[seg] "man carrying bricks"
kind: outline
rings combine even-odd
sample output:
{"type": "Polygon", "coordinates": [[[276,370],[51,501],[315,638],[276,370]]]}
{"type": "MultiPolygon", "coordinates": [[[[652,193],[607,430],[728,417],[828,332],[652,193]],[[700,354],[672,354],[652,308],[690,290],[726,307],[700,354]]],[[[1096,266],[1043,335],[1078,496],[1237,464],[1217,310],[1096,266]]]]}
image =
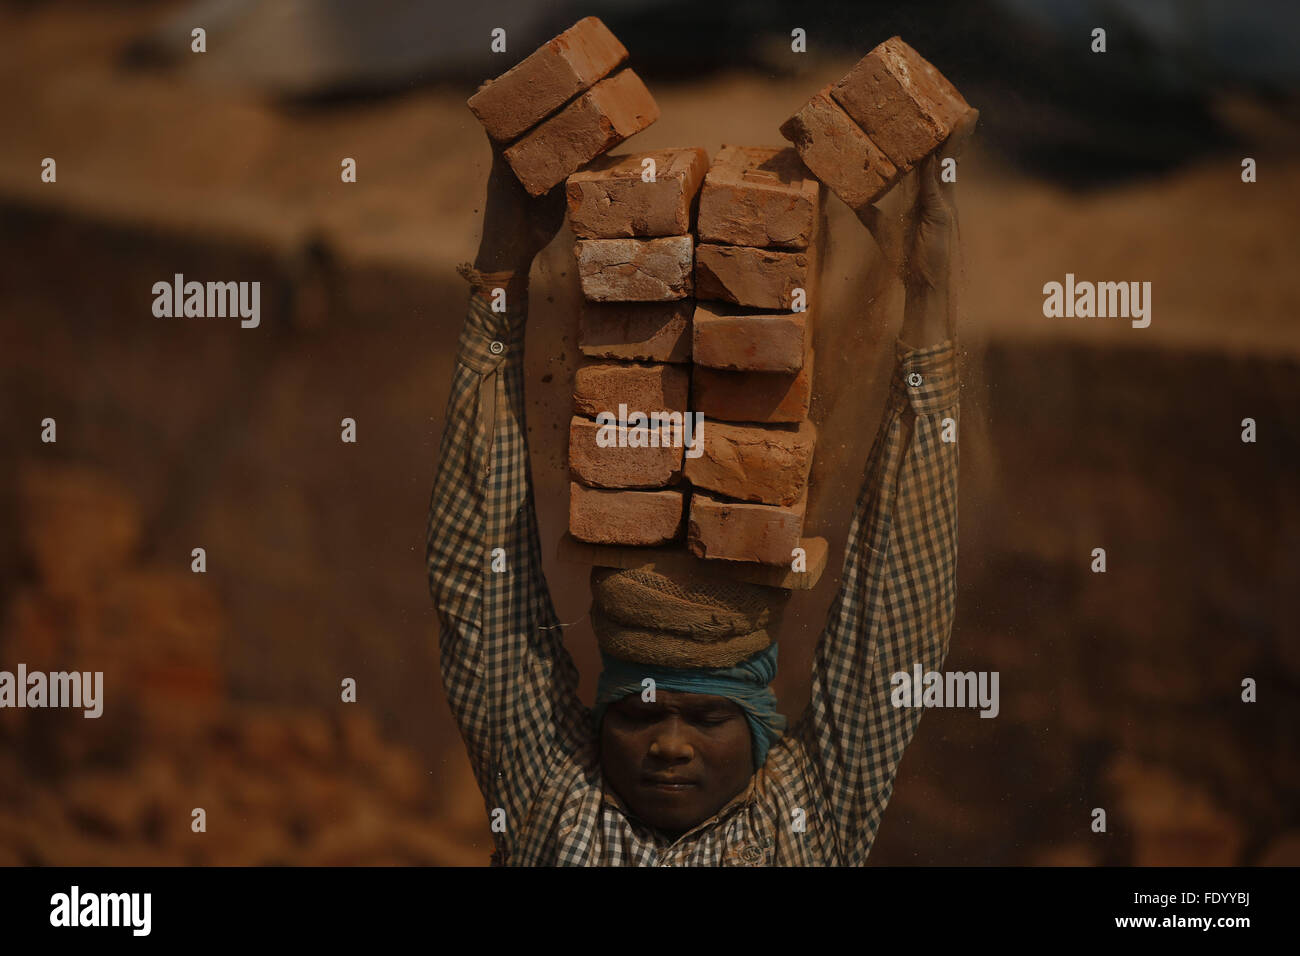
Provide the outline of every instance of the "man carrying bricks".
{"type": "Polygon", "coordinates": [[[958,151],[971,123],[962,123],[943,147],[901,181],[906,214],[892,219],[859,210],[907,287],[906,306],[888,398],[850,525],[840,585],[814,656],[810,704],[788,730],[769,686],[776,669],[776,645],[768,632],[789,592],[705,576],[676,577],[655,567],[593,570],[593,620],[604,664],[593,709],[578,700],[578,680],[543,575],[528,456],[522,376],[529,266],[562,223],[561,195],[530,198],[495,147],[482,243],[474,267],[462,270],[473,286],[449,400],[428,524],[427,572],[441,626],[439,667],[493,825],[496,865],[854,865],[867,860],[903,753],[922,711],[891,704],[891,674],[942,668],[954,611],[958,444],[942,440],[945,419],[959,420],[954,317],[948,301],[950,261],[956,240],[952,186],[939,183],[940,162],[958,151]],[[493,288],[506,289],[506,312],[490,309],[493,288]]]}

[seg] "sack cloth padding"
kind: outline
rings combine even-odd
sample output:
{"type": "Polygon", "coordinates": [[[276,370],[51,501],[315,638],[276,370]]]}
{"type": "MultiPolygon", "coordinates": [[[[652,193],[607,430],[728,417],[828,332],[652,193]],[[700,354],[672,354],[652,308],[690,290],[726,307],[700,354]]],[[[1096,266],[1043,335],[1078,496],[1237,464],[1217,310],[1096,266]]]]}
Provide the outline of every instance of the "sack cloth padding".
{"type": "Polygon", "coordinates": [[[724,667],[733,665],[771,645],[770,627],[775,625],[791,592],[787,589],[759,586],[717,575],[661,569],[649,564],[631,569],[593,568],[591,576],[593,626],[600,647],[608,654],[629,661],[679,667],[724,667]]]}

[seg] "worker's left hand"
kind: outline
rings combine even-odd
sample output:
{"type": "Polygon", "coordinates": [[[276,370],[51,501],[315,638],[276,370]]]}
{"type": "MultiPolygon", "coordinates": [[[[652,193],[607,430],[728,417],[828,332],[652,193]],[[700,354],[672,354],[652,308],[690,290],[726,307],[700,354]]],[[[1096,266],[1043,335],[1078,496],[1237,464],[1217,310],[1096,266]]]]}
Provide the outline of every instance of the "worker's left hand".
{"type": "Polygon", "coordinates": [[[909,297],[946,289],[956,226],[955,183],[942,183],[940,177],[944,160],[956,158],[973,130],[979,111],[972,110],[958,123],[942,146],[902,178],[880,203],[863,209],[859,216],[871,232],[885,259],[907,288],[909,297]]]}

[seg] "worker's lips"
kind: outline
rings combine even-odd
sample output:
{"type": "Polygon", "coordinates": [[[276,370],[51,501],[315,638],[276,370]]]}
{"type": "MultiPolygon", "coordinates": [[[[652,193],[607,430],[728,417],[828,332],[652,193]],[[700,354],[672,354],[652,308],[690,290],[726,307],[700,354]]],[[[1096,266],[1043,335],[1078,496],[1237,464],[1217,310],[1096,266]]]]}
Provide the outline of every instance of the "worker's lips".
{"type": "Polygon", "coordinates": [[[700,783],[686,778],[672,777],[644,776],[642,780],[642,785],[648,788],[668,793],[685,792],[699,789],[700,783]]]}

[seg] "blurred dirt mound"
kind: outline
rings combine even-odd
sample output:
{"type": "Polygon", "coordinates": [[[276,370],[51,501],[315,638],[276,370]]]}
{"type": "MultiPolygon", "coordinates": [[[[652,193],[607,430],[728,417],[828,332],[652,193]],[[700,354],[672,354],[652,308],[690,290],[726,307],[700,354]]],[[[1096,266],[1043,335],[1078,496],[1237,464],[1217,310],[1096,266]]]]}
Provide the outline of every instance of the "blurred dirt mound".
{"type": "Polygon", "coordinates": [[[80,710],[8,709],[0,713],[0,865],[250,865],[483,864],[486,852],[429,821],[448,810],[411,750],[384,740],[372,715],[355,704],[340,704],[331,712],[233,703],[225,697],[219,654],[229,626],[219,601],[200,574],[137,565],[133,558],[140,541],[140,508],[120,485],[92,466],[27,463],[18,479],[22,537],[36,580],[11,595],[0,637],[0,652],[8,668],[24,662],[30,671],[103,671],[103,716],[87,720],[80,710]],[[206,833],[190,829],[195,807],[206,812],[206,833]]]}

